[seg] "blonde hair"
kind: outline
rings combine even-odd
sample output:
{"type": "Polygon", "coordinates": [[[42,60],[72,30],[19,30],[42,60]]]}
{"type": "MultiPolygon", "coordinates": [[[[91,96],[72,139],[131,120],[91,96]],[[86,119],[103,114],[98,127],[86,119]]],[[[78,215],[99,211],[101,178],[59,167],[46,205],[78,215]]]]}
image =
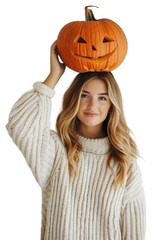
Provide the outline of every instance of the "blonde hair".
{"type": "Polygon", "coordinates": [[[127,126],[124,114],[121,93],[118,85],[111,72],[89,72],[85,73],[79,73],[75,78],[65,93],[63,97],[62,110],[57,118],[56,125],[57,132],[61,139],[67,151],[67,155],[69,166],[69,171],[71,176],[73,176],[73,169],[77,175],[77,162],[79,161],[82,150],[82,145],[78,141],[78,136],[77,134],[80,121],[76,116],[78,111],[82,92],[84,85],[88,80],[92,78],[96,78],[100,79],[105,82],[108,90],[108,94],[111,102],[110,113],[107,117],[103,123],[103,129],[107,134],[112,147],[108,157],[107,163],[107,167],[111,170],[114,177],[113,183],[115,187],[119,184],[123,184],[127,171],[130,167],[132,158],[136,159],[139,154],[136,143],[131,136],[132,131],[127,126]],[[118,163],[119,167],[119,171],[116,176],[110,164],[112,159],[114,159],[118,163]]]}

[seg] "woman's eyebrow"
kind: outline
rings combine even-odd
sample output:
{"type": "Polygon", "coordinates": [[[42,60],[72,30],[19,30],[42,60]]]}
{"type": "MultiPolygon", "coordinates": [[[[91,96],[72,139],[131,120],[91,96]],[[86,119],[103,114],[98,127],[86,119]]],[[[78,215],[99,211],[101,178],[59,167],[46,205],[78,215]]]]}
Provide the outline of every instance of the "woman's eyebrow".
{"type": "MultiPolygon", "coordinates": [[[[97,95],[108,95],[108,93],[100,93],[97,95]]],[[[85,90],[82,91],[89,94],[91,93],[85,90]]]]}

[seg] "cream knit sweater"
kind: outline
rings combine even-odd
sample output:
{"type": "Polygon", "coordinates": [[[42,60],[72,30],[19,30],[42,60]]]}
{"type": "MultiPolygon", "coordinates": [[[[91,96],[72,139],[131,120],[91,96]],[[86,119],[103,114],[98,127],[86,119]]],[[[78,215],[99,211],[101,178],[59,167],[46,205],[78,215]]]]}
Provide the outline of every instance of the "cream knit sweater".
{"type": "MultiPolygon", "coordinates": [[[[42,212],[41,235],[41,240],[137,240],[144,240],[146,230],[146,212],[145,195],[142,183],[142,177],[137,161],[132,160],[132,166],[128,171],[124,186],[118,187],[115,192],[111,186],[113,179],[112,173],[106,166],[107,157],[110,150],[110,143],[108,137],[97,139],[89,139],[79,136],[79,140],[82,145],[83,149],[78,165],[78,176],[75,180],[69,175],[66,151],[59,137],[56,132],[50,129],[51,98],[54,96],[55,91],[44,84],[40,82],[35,82],[31,90],[22,95],[18,101],[14,105],[10,113],[8,123],[6,126],[9,134],[24,156],[36,179],[42,190],[42,212]]],[[[118,166],[113,160],[111,165],[116,173],[118,166]]]]}

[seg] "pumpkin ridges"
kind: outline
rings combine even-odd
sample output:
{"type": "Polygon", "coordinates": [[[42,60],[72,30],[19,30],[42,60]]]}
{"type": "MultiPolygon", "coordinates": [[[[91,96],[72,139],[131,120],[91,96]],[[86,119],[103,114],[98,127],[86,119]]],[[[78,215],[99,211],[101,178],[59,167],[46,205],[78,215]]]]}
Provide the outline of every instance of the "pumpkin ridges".
{"type": "Polygon", "coordinates": [[[102,46],[100,42],[100,39],[102,39],[101,32],[99,28],[99,24],[96,23],[96,26],[98,34],[97,33],[98,39],[97,40],[98,42],[96,48],[98,48],[97,50],[100,52],[101,52],[101,46],[102,46]],[[98,45],[98,43],[99,43],[99,44],[98,45]],[[98,46],[99,47],[97,47],[97,46],[98,46]]]}
{"type": "MultiPolygon", "coordinates": [[[[121,53],[121,61],[118,66],[121,64],[124,59],[124,56],[126,56],[128,47],[128,43],[127,43],[125,34],[123,32],[123,35],[120,35],[120,38],[123,43],[123,46],[125,47],[121,48],[120,55],[121,53]],[[121,38],[124,37],[124,39],[121,38]]],[[[115,27],[118,28],[118,26],[117,24],[115,27]]],[[[119,27],[121,30],[122,30],[120,26],[119,27]]]]}
{"type": "Polygon", "coordinates": [[[120,38],[119,38],[123,44],[123,48],[120,49],[124,50],[123,55],[125,54],[126,56],[127,53],[128,45],[126,37],[123,31],[119,25],[114,23],[113,21],[113,25],[115,25],[115,28],[118,29],[118,32],[120,36],[120,38]],[[121,30],[123,34],[120,34],[120,30],[121,30]]]}
{"type": "MultiPolygon", "coordinates": [[[[95,30],[97,28],[98,22],[96,21],[93,22],[91,22],[91,25],[88,21],[88,33],[90,41],[89,46],[89,47],[88,51],[87,56],[92,56],[93,60],[95,57],[95,60],[97,56],[98,58],[98,53],[99,49],[98,49],[94,51],[92,49],[93,44],[96,49],[98,45],[98,38],[95,36],[97,36],[95,30]],[[93,30],[95,33],[96,34],[92,34],[93,30]],[[91,51],[91,55],[90,53],[91,51]]],[[[95,69],[95,71],[98,67],[98,63],[95,64],[93,61],[91,63],[90,60],[88,64],[90,70],[91,69],[95,69]]]]}
{"type": "MultiPolygon", "coordinates": [[[[80,31],[80,36],[82,36],[82,31],[84,24],[83,22],[83,24],[80,31]]],[[[83,63],[81,59],[80,61],[81,69],[83,69],[83,63]]],[[[79,55],[81,50],[81,45],[79,45],[79,55]]]]}
{"type": "MultiPolygon", "coordinates": [[[[113,66],[114,69],[117,65],[118,64],[118,60],[120,59],[120,48],[119,51],[118,50],[115,56],[114,55],[115,59],[114,61],[115,63],[113,66]]],[[[115,31],[112,29],[115,28],[116,24],[115,23],[114,25],[112,20],[111,23],[113,26],[112,28],[110,24],[110,27],[114,34],[116,39],[119,39],[118,35],[119,33],[119,28],[116,35],[115,31]]],[[[106,22],[106,24],[107,24],[107,23],[106,22]]],[[[122,33],[121,32],[121,34],[122,34],[122,33]]]]}
{"type": "MultiPolygon", "coordinates": [[[[79,50],[74,52],[79,54],[77,55],[82,55],[83,49],[83,44],[80,43],[78,46],[79,46],[78,49],[79,50]]],[[[78,63],[76,67],[78,67],[80,64],[81,67],[79,68],[83,69],[83,62],[80,58],[80,60],[77,59],[77,63],[78,63]]],[[[81,29],[79,34],[81,37],[85,37],[82,35],[82,33],[84,27],[84,23],[85,23],[84,21],[81,27],[81,29]]]]}
{"type": "MultiPolygon", "coordinates": [[[[107,60],[105,68],[107,69],[111,69],[111,58],[109,58],[111,57],[107,58],[107,60]]],[[[104,21],[105,28],[107,29],[107,32],[110,32],[108,31],[112,32],[114,31],[111,31],[110,26],[107,26],[107,23],[106,25],[104,21]]],[[[110,49],[109,51],[111,51],[110,49]]],[[[110,33],[110,35],[111,35],[111,34],[110,33]]],[[[116,46],[115,45],[115,47],[116,47],[116,46]]]]}
{"type": "MultiPolygon", "coordinates": [[[[58,51],[61,58],[63,62],[66,62],[67,54],[69,58],[69,54],[64,51],[62,51],[63,46],[66,44],[68,44],[67,42],[67,35],[64,34],[59,34],[58,39],[58,51]]],[[[69,23],[70,24],[65,25],[63,29],[63,33],[66,31],[67,31],[69,36],[71,34],[70,27],[71,29],[71,23],[69,23]]],[[[73,22],[72,22],[73,25],[75,23],[73,22]]],[[[68,36],[68,38],[69,40],[70,38],[68,36]]]]}
{"type": "MultiPolygon", "coordinates": [[[[118,39],[117,38],[115,33],[109,24],[107,24],[107,21],[109,21],[109,19],[102,19],[102,23],[103,21],[107,30],[108,28],[108,33],[109,31],[113,33],[114,37],[114,40],[118,39]]],[[[109,68],[110,72],[111,70],[111,58],[112,58],[116,59],[116,55],[117,56],[117,60],[113,62],[117,62],[118,60],[118,50],[114,56],[110,56],[112,57],[107,59],[107,62],[105,68],[109,68]]],[[[111,24],[111,21],[110,22],[111,24]]]]}
{"type": "MultiPolygon", "coordinates": [[[[100,51],[99,47],[101,47],[101,44],[99,43],[99,35],[100,35],[100,32],[98,28],[98,23],[96,22],[95,26],[96,25],[96,28],[98,33],[97,35],[98,37],[96,37],[94,36],[94,38],[96,39],[96,45],[95,45],[96,51],[94,52],[94,57],[95,55],[98,55],[98,51],[100,51]],[[100,46],[98,47],[98,46],[100,46]]],[[[99,63],[96,65],[95,70],[98,70],[99,69],[99,63]]],[[[92,42],[92,46],[94,44],[94,41],[92,42]]]]}
{"type": "Polygon", "coordinates": [[[72,23],[73,24],[75,23],[73,22],[66,24],[62,29],[62,33],[60,30],[60,32],[57,39],[57,47],[59,54],[62,60],[62,58],[65,58],[65,53],[66,52],[62,51],[62,46],[64,46],[66,42],[67,36],[64,34],[67,30],[69,33],[69,29],[72,23]]]}
{"type": "Polygon", "coordinates": [[[118,65],[117,63],[117,67],[121,64],[125,57],[127,53],[128,45],[126,38],[126,37],[120,26],[119,27],[116,23],[115,26],[115,28],[120,29],[121,29],[121,30],[123,33],[124,34],[120,34],[120,30],[119,31],[120,38],[118,38],[122,40],[121,41],[123,44],[123,48],[121,48],[119,52],[121,60],[120,58],[120,61],[118,65]]]}
{"type": "Polygon", "coordinates": [[[118,24],[112,21],[112,20],[107,19],[103,19],[101,20],[105,22],[108,27],[109,25],[111,29],[114,33],[117,40],[118,39],[120,44],[120,42],[123,43],[123,48],[119,48],[119,51],[117,51],[117,59],[115,60],[115,64],[113,66],[111,70],[115,69],[117,67],[121,64],[124,59],[125,55],[126,57],[127,49],[127,41],[125,35],[123,31],[118,24]],[[122,41],[122,36],[124,37],[124,41],[122,41]],[[107,24],[109,23],[110,20],[111,25],[107,24]],[[115,33],[117,32],[117,37],[115,33]]]}
{"type": "MultiPolygon", "coordinates": [[[[102,24],[98,25],[100,24],[96,24],[97,30],[98,28],[98,33],[99,39],[102,39],[98,41],[100,42],[102,40],[103,36],[102,35],[104,34],[101,34],[101,28],[105,29],[104,28],[104,26],[102,24]]],[[[102,45],[103,44],[99,43],[100,50],[99,48],[98,51],[102,52],[102,45]]],[[[96,69],[100,69],[97,71],[100,71],[101,67],[100,63],[99,65],[98,63],[98,68],[96,69]]],[[[102,68],[104,68],[103,65],[105,65],[105,61],[103,61],[102,66],[102,68]]]]}
{"type": "MultiPolygon", "coordinates": [[[[106,55],[108,53],[113,52],[116,47],[115,44],[115,42],[110,42],[112,43],[104,43],[104,45],[102,44],[105,49],[106,46],[106,48],[103,54],[101,55],[106,55]]],[[[104,30],[102,31],[105,33],[104,36],[111,36],[111,31],[112,33],[114,32],[110,30],[112,29],[106,24],[102,21],[103,22],[98,21],[102,24],[99,25],[102,26],[104,30]]],[[[109,64],[110,62],[110,57],[108,57],[107,60],[106,60],[103,68],[106,69],[107,69],[108,62],[109,64]]]]}
{"type": "MultiPolygon", "coordinates": [[[[111,52],[110,49],[109,43],[108,46],[107,45],[108,44],[105,45],[104,43],[104,45],[102,44],[105,49],[104,54],[105,55],[107,53],[107,46],[109,48],[109,51],[108,52],[111,52]],[[104,47],[106,46],[106,48],[104,47]]],[[[108,32],[107,27],[106,29],[105,23],[104,25],[102,21],[102,25],[104,28],[104,32],[107,32],[108,35],[110,35],[108,32]]],[[[106,69],[107,67],[107,63],[109,58],[104,62],[104,65],[103,69],[106,69]]]]}
{"type": "MultiPolygon", "coordinates": [[[[83,37],[85,35],[90,36],[90,29],[88,27],[88,22],[84,22],[82,32],[84,33],[81,33],[83,37]]],[[[90,63],[86,62],[88,61],[82,60],[81,59],[82,71],[86,71],[84,69],[84,64],[89,70],[90,66],[89,68],[90,63]]],[[[88,56],[89,47],[86,47],[85,50],[85,54],[82,55],[87,56],[88,56]]],[[[88,40],[87,42],[87,46],[89,46],[88,40]]],[[[89,37],[88,38],[89,40],[89,37]]]]}
{"type": "MultiPolygon", "coordinates": [[[[80,71],[79,68],[82,69],[83,69],[84,72],[84,67],[83,60],[77,60],[77,71],[79,72],[80,71]],[[79,66],[80,64],[80,68],[79,66]]],[[[86,51],[84,52],[83,46],[85,45],[80,43],[79,46],[79,48],[77,49],[79,49],[78,53],[80,54],[78,55],[82,55],[83,52],[84,56],[86,51]]],[[[84,39],[85,37],[85,41],[86,39],[87,38],[82,35],[82,34],[84,27],[85,22],[83,22],[80,33],[80,37],[81,35],[84,39]]]]}
{"type": "MultiPolygon", "coordinates": [[[[73,35],[74,29],[72,24],[71,26],[70,37],[68,38],[69,42],[69,47],[70,49],[70,45],[71,37],[73,39],[74,38],[73,35]]],[[[72,64],[73,62],[73,58],[72,60],[71,54],[69,54],[68,58],[68,62],[69,60],[72,64]]],[[[77,24],[77,22],[75,25],[76,28],[77,24]]]]}
{"type": "MultiPolygon", "coordinates": [[[[70,64],[66,64],[71,68],[74,70],[73,68],[73,64],[75,64],[75,61],[78,61],[74,59],[73,58],[69,52],[67,51],[61,51],[63,50],[65,45],[68,45],[70,49],[71,42],[71,38],[73,38],[73,33],[76,28],[78,28],[77,25],[77,21],[74,22],[72,22],[66,25],[65,26],[62,30],[62,35],[61,33],[58,37],[58,50],[59,54],[61,57],[62,61],[66,63],[70,62],[70,64]],[[68,34],[64,34],[65,30],[66,32],[68,29],[68,34]],[[63,36],[64,38],[64,43],[63,40],[63,36]],[[68,38],[69,44],[67,41],[68,38]]],[[[85,22],[81,21],[80,20],[79,25],[83,25],[83,23],[85,22]]]]}
{"type": "MultiPolygon", "coordinates": [[[[84,22],[84,23],[81,30],[81,35],[84,39],[86,34],[89,40],[90,38],[90,37],[92,25],[94,26],[95,22],[91,22],[91,27],[89,22],[84,22]]],[[[83,46],[85,45],[81,44],[80,43],[80,48],[79,55],[84,56],[89,56],[90,49],[91,47],[91,43],[87,41],[87,45],[88,47],[84,49],[83,46]]],[[[80,59],[81,67],[82,70],[85,71],[87,70],[84,67],[84,63],[85,61],[85,66],[90,69],[92,66],[93,65],[89,62],[87,61],[89,60],[85,59],[87,60],[83,59],[84,60],[80,59]]]]}

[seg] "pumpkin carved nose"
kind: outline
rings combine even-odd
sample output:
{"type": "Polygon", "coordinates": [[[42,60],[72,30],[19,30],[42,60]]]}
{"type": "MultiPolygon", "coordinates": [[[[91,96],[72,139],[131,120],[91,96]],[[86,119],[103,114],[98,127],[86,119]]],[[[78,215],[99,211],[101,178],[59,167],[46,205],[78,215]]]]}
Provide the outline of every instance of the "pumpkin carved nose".
{"type": "Polygon", "coordinates": [[[97,50],[94,45],[92,45],[92,49],[93,51],[97,51],[97,50]]]}

